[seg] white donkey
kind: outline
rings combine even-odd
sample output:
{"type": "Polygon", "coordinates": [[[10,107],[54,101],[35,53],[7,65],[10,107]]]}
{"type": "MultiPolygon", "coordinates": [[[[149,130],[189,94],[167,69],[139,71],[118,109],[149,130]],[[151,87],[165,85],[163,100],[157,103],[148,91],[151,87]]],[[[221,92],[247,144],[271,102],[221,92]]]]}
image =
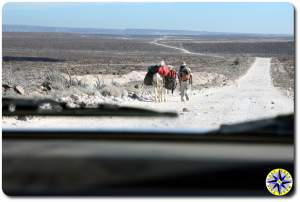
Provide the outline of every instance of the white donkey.
{"type": "Polygon", "coordinates": [[[155,102],[161,102],[166,101],[166,90],[164,86],[164,80],[162,76],[158,73],[155,73],[153,76],[153,82],[155,97],[155,102]]]}

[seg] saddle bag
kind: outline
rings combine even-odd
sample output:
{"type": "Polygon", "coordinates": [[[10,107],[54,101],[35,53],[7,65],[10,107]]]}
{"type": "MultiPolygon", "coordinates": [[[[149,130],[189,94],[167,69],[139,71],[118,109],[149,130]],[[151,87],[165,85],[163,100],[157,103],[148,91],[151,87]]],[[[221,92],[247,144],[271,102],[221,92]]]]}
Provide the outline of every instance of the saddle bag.
{"type": "Polygon", "coordinates": [[[148,72],[145,76],[144,81],[144,85],[148,86],[153,85],[153,75],[155,75],[150,72],[148,72]]]}
{"type": "Polygon", "coordinates": [[[159,71],[160,66],[156,65],[152,65],[154,66],[149,66],[148,69],[148,73],[153,74],[153,75],[159,71]]]}

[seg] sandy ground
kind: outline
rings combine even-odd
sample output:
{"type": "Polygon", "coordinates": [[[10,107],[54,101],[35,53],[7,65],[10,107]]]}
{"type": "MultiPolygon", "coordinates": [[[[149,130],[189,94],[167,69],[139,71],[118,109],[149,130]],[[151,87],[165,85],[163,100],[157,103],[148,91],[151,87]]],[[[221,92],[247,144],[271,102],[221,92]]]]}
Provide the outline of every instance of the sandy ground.
{"type": "Polygon", "coordinates": [[[287,97],[278,89],[273,86],[270,74],[270,58],[256,58],[254,63],[245,75],[231,85],[223,87],[205,89],[200,91],[196,90],[190,90],[190,96],[191,100],[187,102],[181,102],[179,94],[176,90],[174,95],[168,94],[166,103],[142,102],[140,101],[126,102],[122,104],[127,105],[145,107],[157,110],[173,110],[179,112],[179,117],[175,118],[120,118],[116,117],[88,118],[69,118],[61,117],[57,118],[39,117],[30,119],[26,121],[22,121],[11,118],[4,118],[2,121],[3,127],[12,128],[70,128],[68,127],[77,128],[150,128],[193,128],[212,129],[218,127],[222,124],[228,124],[257,119],[271,117],[281,114],[293,113],[294,109],[294,102],[292,98],[287,97]],[[183,108],[187,108],[187,112],[183,112],[183,108]]]}

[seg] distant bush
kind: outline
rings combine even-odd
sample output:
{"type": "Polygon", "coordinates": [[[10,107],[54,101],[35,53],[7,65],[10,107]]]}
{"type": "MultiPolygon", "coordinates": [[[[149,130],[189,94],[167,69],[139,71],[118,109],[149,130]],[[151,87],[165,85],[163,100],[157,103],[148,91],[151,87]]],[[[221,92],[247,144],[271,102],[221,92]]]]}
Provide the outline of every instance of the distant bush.
{"type": "Polygon", "coordinates": [[[239,65],[240,63],[239,58],[236,58],[233,62],[234,65],[239,65]]]}

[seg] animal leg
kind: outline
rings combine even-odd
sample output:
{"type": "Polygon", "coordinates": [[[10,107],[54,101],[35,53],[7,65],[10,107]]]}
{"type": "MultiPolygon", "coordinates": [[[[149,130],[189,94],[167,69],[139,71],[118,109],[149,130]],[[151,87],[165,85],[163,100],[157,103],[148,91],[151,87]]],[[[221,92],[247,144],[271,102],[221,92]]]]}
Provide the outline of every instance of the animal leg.
{"type": "Polygon", "coordinates": [[[158,96],[157,87],[154,87],[154,92],[155,90],[154,94],[155,92],[155,102],[158,102],[158,96]]]}
{"type": "Polygon", "coordinates": [[[158,88],[158,102],[161,102],[161,91],[159,87],[158,88]]]}

